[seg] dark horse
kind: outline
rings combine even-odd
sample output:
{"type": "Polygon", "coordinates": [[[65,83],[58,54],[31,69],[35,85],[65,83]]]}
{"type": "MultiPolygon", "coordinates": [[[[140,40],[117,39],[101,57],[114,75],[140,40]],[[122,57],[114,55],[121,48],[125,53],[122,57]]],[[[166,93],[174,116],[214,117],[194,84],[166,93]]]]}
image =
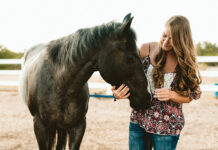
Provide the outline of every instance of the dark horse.
{"type": "Polygon", "coordinates": [[[148,108],[150,101],[150,94],[147,90],[147,83],[136,44],[136,36],[134,32],[130,27],[133,18],[129,13],[121,23],[112,22],[91,28],[81,29],[74,33],[68,36],[52,41],[47,44],[38,45],[28,50],[25,54],[20,90],[22,97],[26,103],[33,117],[34,123],[34,130],[38,145],[40,150],[52,150],[56,142],[56,150],[60,150],[65,149],[66,143],[68,138],[69,150],[75,150],[79,149],[86,127],[86,114],[88,109],[89,93],[87,81],[95,71],[99,71],[103,79],[112,85],[120,86],[123,82],[130,88],[131,94],[129,98],[130,102],[130,106],[136,110],[148,108]]]}

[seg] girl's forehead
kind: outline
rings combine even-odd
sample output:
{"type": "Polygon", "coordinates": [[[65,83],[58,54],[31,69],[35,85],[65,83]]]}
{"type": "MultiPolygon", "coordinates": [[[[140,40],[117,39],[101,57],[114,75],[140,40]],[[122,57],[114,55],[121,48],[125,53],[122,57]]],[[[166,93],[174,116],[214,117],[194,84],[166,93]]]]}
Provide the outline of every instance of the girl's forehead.
{"type": "Polygon", "coordinates": [[[170,27],[166,26],[165,26],[163,31],[167,36],[171,36],[171,34],[170,27]]]}

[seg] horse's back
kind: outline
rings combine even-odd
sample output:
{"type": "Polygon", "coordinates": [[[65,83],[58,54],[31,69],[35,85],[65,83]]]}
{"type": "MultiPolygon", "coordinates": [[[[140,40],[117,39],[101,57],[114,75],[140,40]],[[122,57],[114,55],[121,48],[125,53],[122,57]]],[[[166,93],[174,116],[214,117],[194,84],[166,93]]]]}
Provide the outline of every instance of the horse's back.
{"type": "Polygon", "coordinates": [[[29,59],[32,57],[37,55],[37,53],[40,53],[44,48],[45,50],[46,44],[42,43],[37,45],[36,45],[32,47],[24,52],[24,63],[29,59]]]}

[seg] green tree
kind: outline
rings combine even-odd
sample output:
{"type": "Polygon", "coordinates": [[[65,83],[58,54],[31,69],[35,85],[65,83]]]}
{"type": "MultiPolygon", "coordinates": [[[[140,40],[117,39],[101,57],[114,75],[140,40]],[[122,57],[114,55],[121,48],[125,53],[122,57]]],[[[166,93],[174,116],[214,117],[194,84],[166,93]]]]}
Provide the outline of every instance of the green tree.
{"type": "Polygon", "coordinates": [[[22,58],[23,57],[23,53],[16,53],[9,50],[5,47],[1,45],[0,46],[0,59],[11,59],[15,58],[13,59],[18,58],[22,58]]]}
{"type": "MultiPolygon", "coordinates": [[[[19,59],[23,57],[23,53],[16,53],[9,50],[5,47],[1,45],[0,46],[0,59],[19,59]]],[[[21,69],[21,65],[20,64],[14,65],[8,65],[0,64],[0,70],[9,69],[21,69]]]]}
{"type": "Polygon", "coordinates": [[[215,43],[211,43],[206,41],[202,43],[198,42],[200,43],[197,43],[196,48],[198,56],[218,56],[218,48],[215,43]]]}
{"type": "MultiPolygon", "coordinates": [[[[198,56],[218,56],[218,48],[216,44],[215,43],[211,43],[206,41],[202,43],[200,43],[200,42],[196,44],[196,48],[198,56]]],[[[205,66],[217,66],[218,64],[216,63],[202,63],[199,65],[204,67],[202,68],[205,68],[205,66]]]]}

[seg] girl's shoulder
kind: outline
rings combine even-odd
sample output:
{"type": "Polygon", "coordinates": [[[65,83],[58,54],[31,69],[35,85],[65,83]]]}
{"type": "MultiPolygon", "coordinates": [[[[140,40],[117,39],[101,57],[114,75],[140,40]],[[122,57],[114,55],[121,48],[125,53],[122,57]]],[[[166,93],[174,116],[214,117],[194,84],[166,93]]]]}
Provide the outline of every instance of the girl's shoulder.
{"type": "Polygon", "coordinates": [[[157,47],[158,49],[159,42],[151,42],[147,43],[143,43],[140,48],[140,56],[142,59],[147,56],[151,54],[149,53],[154,53],[152,52],[156,51],[157,47]]]}

